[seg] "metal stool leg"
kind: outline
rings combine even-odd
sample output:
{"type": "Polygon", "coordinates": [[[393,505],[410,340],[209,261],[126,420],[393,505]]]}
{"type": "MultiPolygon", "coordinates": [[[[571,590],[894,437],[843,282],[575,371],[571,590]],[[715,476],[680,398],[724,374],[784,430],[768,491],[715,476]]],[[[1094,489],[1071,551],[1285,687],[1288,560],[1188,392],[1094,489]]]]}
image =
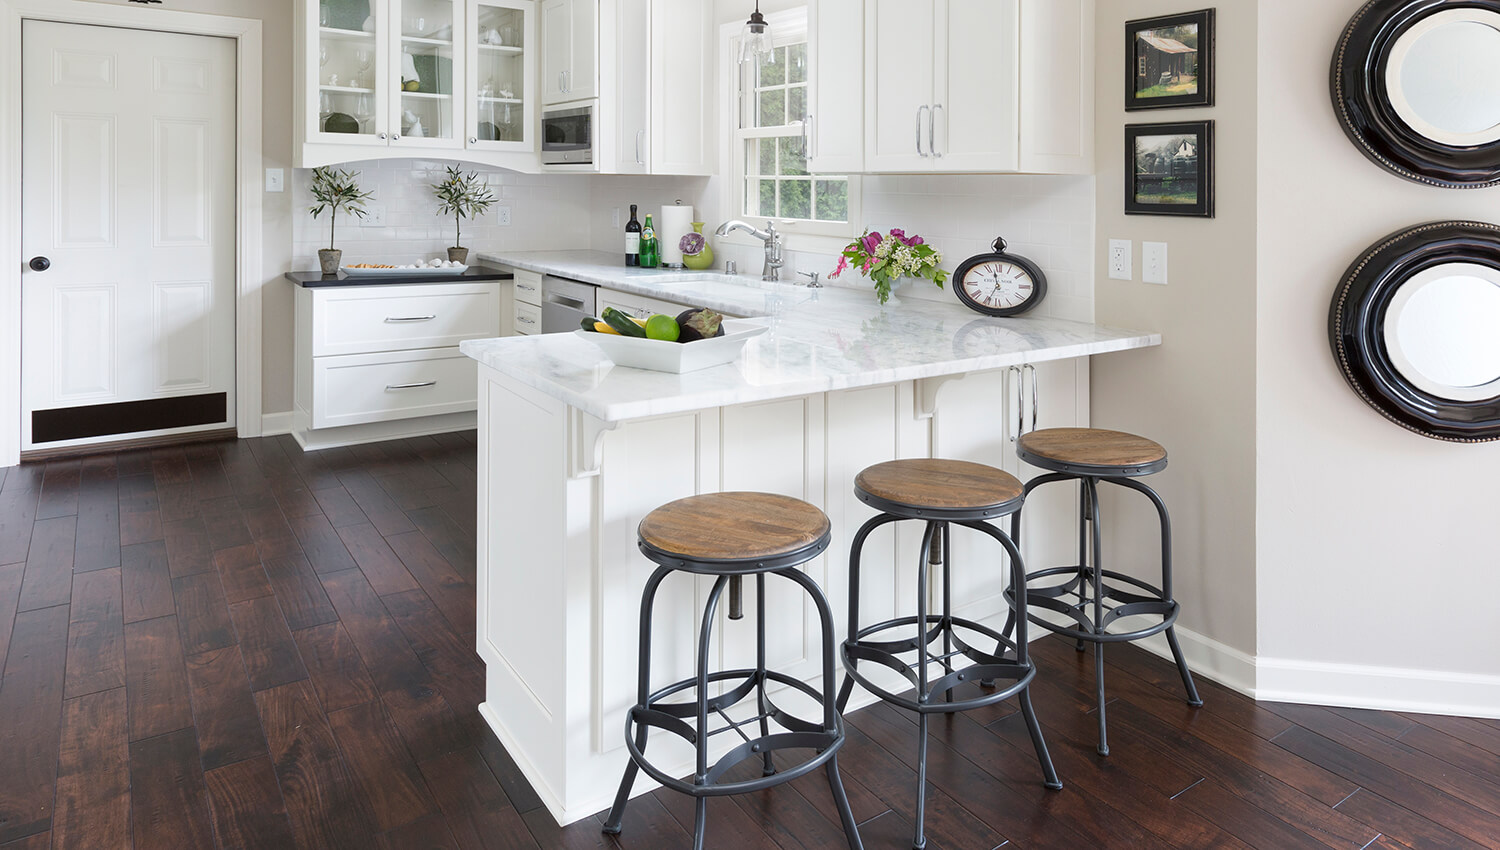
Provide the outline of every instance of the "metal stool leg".
{"type": "MultiPolygon", "coordinates": [[[[1079,575],[1078,595],[1080,606],[1086,606],[1088,602],[1086,594],[1087,580],[1086,571],[1088,546],[1087,542],[1090,529],[1094,521],[1094,514],[1090,509],[1088,488],[1081,478],[1079,483],[1080,507],[1078,551],[1079,575]]],[[[1076,641],[1075,651],[1082,653],[1085,649],[1085,641],[1081,638],[1076,641]]]]}
{"type": "MultiPolygon", "coordinates": [[[[766,696],[767,679],[766,652],[766,590],[765,573],[756,575],[757,604],[757,709],[761,716],[759,724],[762,739],[770,735],[767,713],[766,696]]],[[[763,766],[763,776],[770,776],[776,773],[772,752],[768,750],[764,755],[763,766]]]]}
{"type": "MultiPolygon", "coordinates": [[[[863,546],[870,533],[879,527],[899,520],[901,518],[887,514],[879,514],[862,525],[851,542],[850,555],[848,595],[848,606],[849,614],[847,624],[849,643],[855,642],[859,627],[860,567],[863,546]]],[[[855,683],[853,678],[846,672],[836,699],[836,707],[841,715],[851,696],[855,683]]]]}
{"type": "MultiPolygon", "coordinates": [[[[1026,569],[1020,554],[1018,541],[1008,540],[992,529],[991,533],[1007,551],[1012,567],[1012,582],[1019,589],[1015,594],[1016,601],[1012,609],[1017,621],[1015,637],[1017,664],[1030,665],[1028,604],[1025,593],[1026,579],[1026,569]]],[[[1044,776],[1044,786],[1052,790],[1060,790],[1063,786],[1056,772],[1041,729],[1033,708],[1028,686],[1019,693],[1020,706],[1044,776]]]]}
{"type": "MultiPolygon", "coordinates": [[[[1101,634],[1104,614],[1103,604],[1101,524],[1096,481],[1091,478],[1085,478],[1082,483],[1087,492],[1086,506],[1091,510],[1092,561],[1093,627],[1095,634],[1101,634]]],[[[1105,756],[1109,754],[1106,724],[1106,698],[1104,682],[1104,645],[1102,641],[1095,641],[1094,646],[1099,740],[1097,747],[1098,754],[1105,756]]]]}
{"type": "MultiPolygon", "coordinates": [[[[928,652],[925,640],[929,605],[928,592],[928,557],[937,527],[936,523],[927,523],[919,554],[917,600],[918,655],[917,670],[918,678],[917,701],[923,705],[928,701],[928,652]]],[[[919,712],[919,734],[917,764],[918,771],[913,850],[923,850],[926,845],[924,833],[925,803],[928,739],[928,714],[919,712]]]]}
{"type": "Polygon", "coordinates": [[[927,763],[929,715],[921,712],[918,716],[919,731],[918,736],[917,781],[918,786],[915,813],[915,822],[912,850],[923,850],[926,846],[924,831],[925,809],[925,796],[927,780],[927,763]]]}
{"type": "MultiPolygon", "coordinates": [[[[664,565],[656,569],[648,580],[643,592],[640,618],[638,670],[638,705],[647,706],[650,696],[650,654],[652,619],[655,596],[662,581],[672,570],[664,565]]],[[[630,791],[639,769],[634,759],[629,758],[623,779],[602,831],[608,834],[619,834],[630,791]]],[[[647,727],[643,724],[637,724],[636,744],[639,751],[644,752],[647,742],[647,727]]]]}
{"type": "MultiPolygon", "coordinates": [[[[696,695],[697,720],[696,761],[694,785],[702,785],[707,783],[709,744],[708,734],[709,666],[711,637],[718,603],[730,580],[729,576],[721,576],[716,579],[705,606],[698,647],[696,695]]],[[[707,798],[698,796],[695,819],[694,850],[702,850],[705,833],[707,798]]]]}
{"type": "Polygon", "coordinates": [[[696,799],[695,812],[695,824],[693,842],[693,850],[704,850],[704,840],[706,828],[707,804],[709,800],[705,797],[700,797],[696,799]]]}

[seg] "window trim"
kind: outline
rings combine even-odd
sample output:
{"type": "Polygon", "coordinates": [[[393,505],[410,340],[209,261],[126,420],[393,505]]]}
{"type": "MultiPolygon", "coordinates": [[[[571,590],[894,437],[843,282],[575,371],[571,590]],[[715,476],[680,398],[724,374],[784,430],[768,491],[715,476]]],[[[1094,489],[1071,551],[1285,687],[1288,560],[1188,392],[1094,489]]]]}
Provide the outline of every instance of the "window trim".
{"type": "MultiPolygon", "coordinates": [[[[761,128],[741,129],[745,107],[741,97],[741,86],[744,72],[737,60],[742,23],[729,23],[720,28],[720,45],[722,90],[720,127],[724,129],[720,172],[727,182],[721,195],[720,210],[722,220],[750,218],[744,213],[746,197],[748,165],[746,161],[744,139],[786,135],[761,128]]],[[[795,250],[837,252],[860,233],[861,189],[859,175],[847,175],[850,220],[846,222],[823,222],[801,219],[770,218],[784,235],[797,237],[795,250]]],[[[766,15],[778,46],[804,40],[808,34],[807,10],[804,6],[766,15]]],[[[719,238],[732,244],[760,246],[760,242],[739,233],[719,238]]],[[[810,179],[816,179],[818,175],[810,174],[810,179]]]]}

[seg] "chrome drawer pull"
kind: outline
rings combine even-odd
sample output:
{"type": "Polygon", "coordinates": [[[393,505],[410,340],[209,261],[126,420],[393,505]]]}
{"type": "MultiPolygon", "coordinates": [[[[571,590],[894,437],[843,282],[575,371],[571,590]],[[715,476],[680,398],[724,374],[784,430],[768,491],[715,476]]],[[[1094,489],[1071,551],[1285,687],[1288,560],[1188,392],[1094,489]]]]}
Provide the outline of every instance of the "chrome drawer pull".
{"type": "Polygon", "coordinates": [[[522,323],[529,324],[535,324],[535,320],[531,318],[523,316],[517,316],[517,321],[522,323]]]}
{"type": "Polygon", "coordinates": [[[431,315],[406,317],[388,317],[384,320],[388,323],[417,322],[432,320],[436,318],[435,314],[431,315]]]}
{"type": "Polygon", "coordinates": [[[385,386],[387,390],[396,390],[428,387],[436,385],[437,380],[409,383],[405,384],[389,385],[385,386]]]}

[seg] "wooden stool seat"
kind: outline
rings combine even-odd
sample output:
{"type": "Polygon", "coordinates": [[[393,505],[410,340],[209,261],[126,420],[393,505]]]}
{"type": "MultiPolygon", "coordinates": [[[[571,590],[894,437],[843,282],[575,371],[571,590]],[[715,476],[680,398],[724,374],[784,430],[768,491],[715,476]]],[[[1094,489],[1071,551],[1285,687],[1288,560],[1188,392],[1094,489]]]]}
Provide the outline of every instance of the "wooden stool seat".
{"type": "Polygon", "coordinates": [[[1088,428],[1055,428],[1028,432],[1020,437],[1016,450],[1022,460],[1044,469],[1102,474],[1139,475],[1158,471],[1166,466],[1167,454],[1165,448],[1153,440],[1120,431],[1088,428]]]}
{"type": "Polygon", "coordinates": [[[1022,483],[1009,473],[981,464],[963,461],[939,459],[903,459],[873,465],[862,470],[855,478],[856,495],[868,504],[873,499],[891,506],[903,506],[943,511],[980,512],[999,511],[1020,499],[1023,493],[1022,483]]]}
{"type": "Polygon", "coordinates": [[[661,554],[699,562],[712,561],[734,562],[784,558],[815,548],[832,534],[829,520],[820,509],[804,501],[782,495],[754,492],[728,492],[692,496],[669,503],[652,511],[640,523],[638,533],[641,544],[661,554]]]}

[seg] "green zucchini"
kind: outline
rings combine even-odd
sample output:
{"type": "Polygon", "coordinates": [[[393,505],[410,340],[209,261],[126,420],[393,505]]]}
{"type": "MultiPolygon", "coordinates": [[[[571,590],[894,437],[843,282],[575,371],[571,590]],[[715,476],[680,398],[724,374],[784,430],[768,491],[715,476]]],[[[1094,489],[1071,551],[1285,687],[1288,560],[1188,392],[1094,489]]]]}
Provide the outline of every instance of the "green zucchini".
{"type": "Polygon", "coordinates": [[[596,331],[595,325],[599,320],[591,316],[587,316],[581,320],[581,328],[586,331],[596,331]]]}
{"type": "Polygon", "coordinates": [[[601,319],[623,336],[642,338],[647,336],[646,331],[629,316],[620,310],[607,306],[601,314],[601,319]]]}

